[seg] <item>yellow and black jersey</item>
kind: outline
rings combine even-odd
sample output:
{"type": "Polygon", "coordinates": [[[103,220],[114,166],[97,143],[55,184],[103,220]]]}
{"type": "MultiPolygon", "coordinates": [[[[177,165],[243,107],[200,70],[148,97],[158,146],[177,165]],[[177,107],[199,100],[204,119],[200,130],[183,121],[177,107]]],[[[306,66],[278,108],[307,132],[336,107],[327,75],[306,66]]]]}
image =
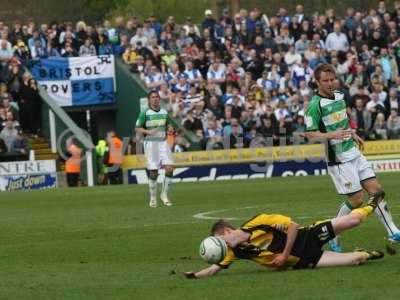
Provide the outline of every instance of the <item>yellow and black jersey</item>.
{"type": "MultiPolygon", "coordinates": [[[[240,229],[250,234],[249,240],[245,243],[233,248],[228,247],[227,255],[218,265],[226,269],[234,261],[238,259],[250,259],[264,266],[269,267],[276,256],[283,252],[286,242],[288,228],[292,221],[290,217],[276,214],[269,215],[267,214],[260,214],[251,219],[243,224],[240,229]]],[[[314,267],[322,255],[322,245],[334,237],[333,229],[330,220],[326,222],[318,222],[311,226],[300,228],[297,235],[293,248],[287,261],[285,266],[299,268],[310,267],[314,267]]]]}

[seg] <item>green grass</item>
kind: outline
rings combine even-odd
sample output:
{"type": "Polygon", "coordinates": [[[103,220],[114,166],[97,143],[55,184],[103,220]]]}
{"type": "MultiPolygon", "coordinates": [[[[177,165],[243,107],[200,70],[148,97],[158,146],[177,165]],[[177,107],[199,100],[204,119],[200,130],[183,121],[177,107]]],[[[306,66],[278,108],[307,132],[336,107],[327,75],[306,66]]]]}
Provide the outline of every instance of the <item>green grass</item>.
{"type": "MultiPolygon", "coordinates": [[[[309,224],[316,220],[334,216],[341,201],[335,192],[329,177],[299,177],[259,180],[190,183],[174,185],[172,193],[173,207],[148,208],[147,197],[147,186],[127,186],[54,190],[50,191],[0,193],[0,299],[215,299],[400,299],[400,256],[386,256],[383,260],[356,267],[279,272],[265,269],[251,262],[244,261],[233,264],[231,268],[209,279],[191,281],[184,278],[181,272],[200,269],[205,266],[198,255],[199,243],[208,233],[213,220],[195,219],[193,215],[203,212],[223,210],[206,216],[238,218],[234,223],[238,225],[247,218],[263,211],[289,215],[302,224],[309,224]]],[[[344,234],[343,241],[346,251],[358,247],[384,249],[383,239],[386,234],[381,224],[373,216],[358,228],[344,234]]],[[[396,220],[400,223],[400,174],[385,174],[378,177],[384,186],[396,220]]]]}

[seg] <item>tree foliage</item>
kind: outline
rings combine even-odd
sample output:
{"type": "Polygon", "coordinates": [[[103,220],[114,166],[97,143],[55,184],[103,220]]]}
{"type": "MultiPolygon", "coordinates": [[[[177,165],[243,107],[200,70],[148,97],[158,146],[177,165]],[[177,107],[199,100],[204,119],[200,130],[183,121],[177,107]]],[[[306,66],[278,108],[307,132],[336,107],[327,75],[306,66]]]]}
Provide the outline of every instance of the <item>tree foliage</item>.
{"type": "Polygon", "coordinates": [[[209,0],[198,0],[194,1],[188,0],[126,0],[121,1],[113,0],[119,3],[115,7],[115,9],[107,14],[108,17],[113,16],[120,15],[128,17],[132,16],[136,16],[141,19],[144,19],[153,14],[160,20],[164,20],[170,15],[174,16],[177,23],[183,23],[187,16],[191,16],[195,22],[199,22],[202,20],[204,11],[208,6],[209,0]]]}

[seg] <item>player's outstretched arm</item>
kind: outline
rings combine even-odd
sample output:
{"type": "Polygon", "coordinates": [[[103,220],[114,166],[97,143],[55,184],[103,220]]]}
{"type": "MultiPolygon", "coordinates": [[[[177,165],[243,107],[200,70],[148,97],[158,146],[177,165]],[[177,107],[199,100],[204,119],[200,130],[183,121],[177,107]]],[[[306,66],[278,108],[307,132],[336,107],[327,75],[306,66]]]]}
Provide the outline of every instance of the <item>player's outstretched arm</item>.
{"type": "Polygon", "coordinates": [[[191,279],[196,279],[213,276],[214,275],[219,272],[222,268],[219,266],[215,264],[212,265],[200,271],[196,272],[191,271],[189,272],[185,272],[184,274],[186,278],[191,279]]]}

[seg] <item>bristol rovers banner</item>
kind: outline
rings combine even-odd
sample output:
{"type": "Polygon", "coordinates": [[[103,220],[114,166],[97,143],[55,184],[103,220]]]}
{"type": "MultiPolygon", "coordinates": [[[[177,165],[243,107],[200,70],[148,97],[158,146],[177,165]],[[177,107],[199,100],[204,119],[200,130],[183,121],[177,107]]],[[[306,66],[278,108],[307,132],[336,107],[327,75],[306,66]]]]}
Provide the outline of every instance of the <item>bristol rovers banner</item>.
{"type": "Polygon", "coordinates": [[[114,56],[102,55],[104,56],[75,57],[67,58],[56,57],[58,58],[42,59],[33,63],[32,73],[38,82],[60,106],[73,106],[86,105],[107,104],[115,101],[115,75],[114,56]]]}

